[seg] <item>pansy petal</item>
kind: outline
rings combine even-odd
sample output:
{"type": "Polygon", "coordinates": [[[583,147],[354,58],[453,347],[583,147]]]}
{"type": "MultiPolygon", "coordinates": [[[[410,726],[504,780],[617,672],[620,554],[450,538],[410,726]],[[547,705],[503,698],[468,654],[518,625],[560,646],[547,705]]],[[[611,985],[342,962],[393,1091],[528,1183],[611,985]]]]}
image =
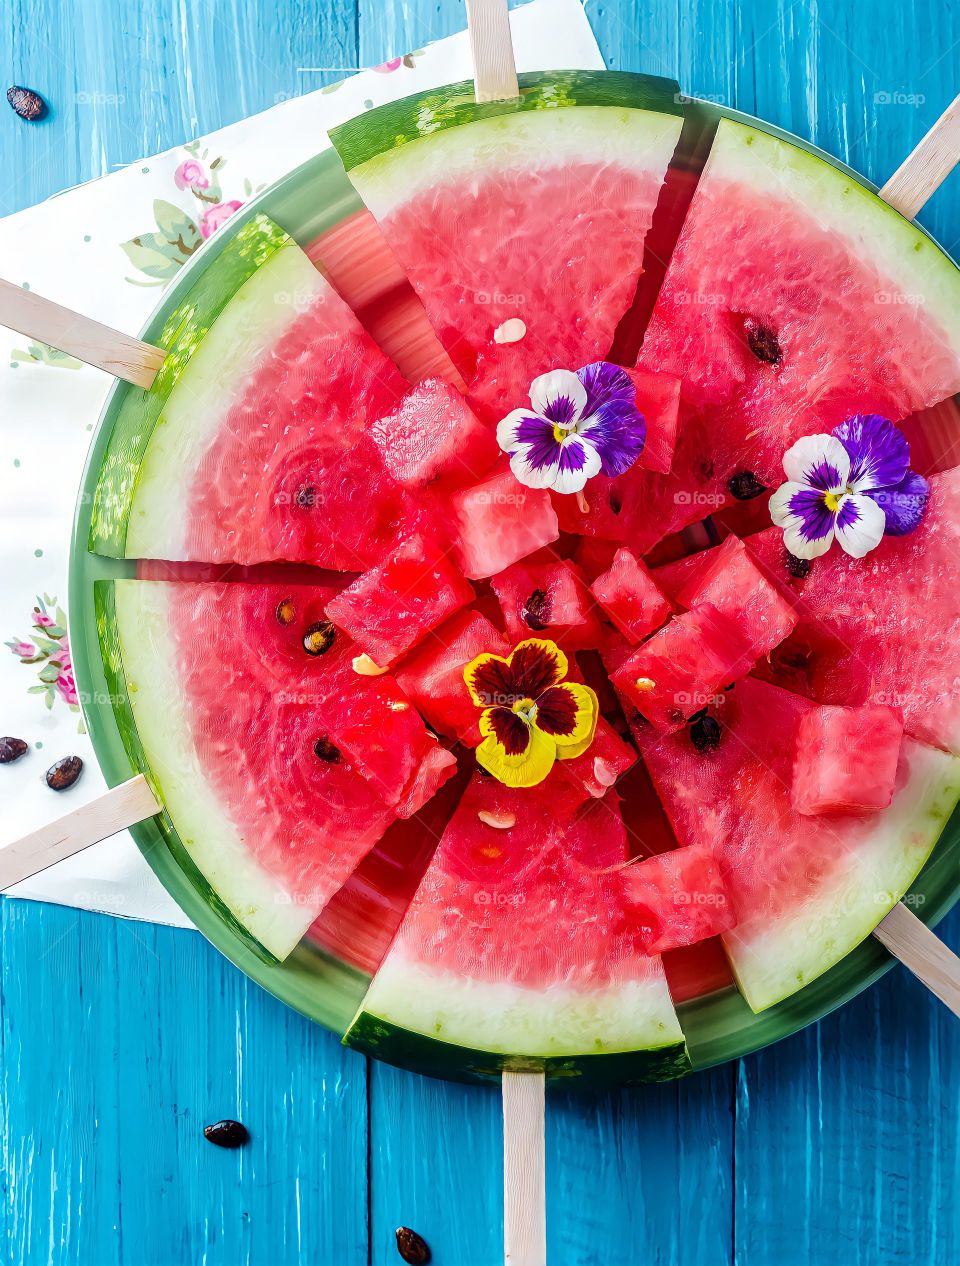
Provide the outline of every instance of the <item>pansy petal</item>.
{"type": "MultiPolygon", "coordinates": [[[[540,419],[536,419],[529,409],[515,409],[497,423],[496,434],[497,442],[502,451],[509,454],[515,450],[520,442],[519,435],[519,430],[522,423],[528,420],[542,421],[540,419]]],[[[552,426],[549,429],[552,436],[552,426]]]]}
{"type": "Polygon", "coordinates": [[[568,370],[555,370],[536,378],[531,385],[530,398],[535,412],[552,422],[567,427],[572,426],[582,416],[587,399],[586,389],[576,374],[568,370]]]}
{"type": "Polygon", "coordinates": [[[568,664],[566,656],[551,640],[534,638],[525,640],[517,644],[510,657],[511,684],[518,697],[538,698],[546,689],[561,682],[567,676],[568,664]]]}
{"type": "Polygon", "coordinates": [[[630,405],[634,404],[636,396],[636,388],[634,383],[626,372],[620,366],[604,361],[598,361],[585,366],[575,372],[586,390],[586,400],[582,416],[589,417],[605,404],[613,402],[620,402],[630,405]]]}
{"type": "Polygon", "coordinates": [[[559,759],[569,759],[574,748],[579,755],[592,741],[596,729],[598,714],[598,702],[595,693],[588,687],[579,683],[565,683],[546,690],[537,700],[536,726],[555,738],[559,759]]]}
{"type": "Polygon", "coordinates": [[[578,428],[579,433],[595,445],[600,455],[602,473],[609,477],[616,477],[630,468],[644,449],[646,434],[645,420],[632,403],[619,400],[615,400],[603,405],[578,428]]]}
{"type": "Polygon", "coordinates": [[[895,487],[872,491],[867,494],[879,504],[885,515],[885,534],[893,536],[901,536],[913,532],[919,525],[925,512],[930,493],[929,482],[917,473],[910,471],[895,487]]]}
{"type": "MultiPolygon", "coordinates": [[[[530,787],[543,782],[553,767],[557,753],[556,743],[551,737],[535,727],[530,727],[528,746],[522,755],[509,755],[495,735],[489,729],[476,751],[477,762],[506,786],[515,788],[530,787]]],[[[484,718],[481,718],[480,729],[484,732],[484,718]]]]}
{"type": "Polygon", "coordinates": [[[864,494],[852,493],[842,498],[836,517],[835,531],[837,542],[846,553],[855,558],[861,558],[878,545],[882,539],[886,522],[884,511],[873,499],[864,494]]]}
{"type": "Polygon", "coordinates": [[[501,746],[505,755],[509,757],[524,757],[529,749],[532,730],[530,725],[519,715],[508,707],[490,707],[480,717],[479,728],[483,736],[492,736],[501,746]]]}
{"type": "Polygon", "coordinates": [[[526,413],[515,423],[513,444],[511,450],[511,469],[518,481],[531,488],[549,488],[553,486],[561,456],[561,442],[555,437],[553,424],[543,419],[526,413]]]}
{"type": "Polygon", "coordinates": [[[510,661],[490,653],[483,653],[468,663],[463,670],[463,678],[471,698],[475,705],[482,708],[488,708],[494,705],[503,704],[509,705],[519,697],[514,688],[510,661]]]}
{"type": "Polygon", "coordinates": [[[788,481],[801,483],[822,491],[841,492],[846,488],[850,467],[850,459],[845,448],[836,437],[825,434],[803,436],[784,454],[783,465],[788,481]]]}
{"type": "Polygon", "coordinates": [[[784,542],[787,549],[797,557],[810,559],[821,555],[828,550],[834,539],[834,514],[827,509],[823,494],[801,483],[787,481],[770,498],[769,509],[773,523],[784,529],[784,542]]]}
{"type": "Polygon", "coordinates": [[[811,539],[805,535],[800,524],[792,523],[784,527],[783,541],[785,549],[796,558],[810,560],[821,556],[828,551],[834,540],[834,530],[832,525],[828,534],[818,539],[811,539]]]}
{"type": "Polygon", "coordinates": [[[600,456],[593,444],[576,435],[571,435],[562,444],[553,479],[549,486],[557,492],[563,494],[572,494],[582,490],[588,479],[599,473],[601,466],[600,456]]]}
{"type": "Polygon", "coordinates": [[[891,421],[879,415],[854,415],[835,428],[832,434],[842,443],[850,458],[850,471],[847,481],[854,493],[895,486],[905,477],[909,467],[909,445],[905,437],[891,421]]]}

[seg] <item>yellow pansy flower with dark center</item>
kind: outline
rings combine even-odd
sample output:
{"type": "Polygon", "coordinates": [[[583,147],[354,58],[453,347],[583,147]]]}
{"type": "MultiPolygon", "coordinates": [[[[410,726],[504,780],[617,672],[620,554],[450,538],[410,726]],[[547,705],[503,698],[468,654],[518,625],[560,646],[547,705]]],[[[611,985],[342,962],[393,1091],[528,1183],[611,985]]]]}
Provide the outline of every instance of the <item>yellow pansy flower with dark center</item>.
{"type": "Polygon", "coordinates": [[[568,670],[568,659],[552,640],[528,639],[518,644],[507,659],[493,654],[480,654],[465,667],[463,676],[472,700],[483,711],[478,725],[483,738],[476,752],[478,763],[506,785],[517,788],[534,786],[546,779],[556,759],[571,759],[585,752],[593,740],[599,715],[596,694],[584,684],[565,681],[568,670]]]}

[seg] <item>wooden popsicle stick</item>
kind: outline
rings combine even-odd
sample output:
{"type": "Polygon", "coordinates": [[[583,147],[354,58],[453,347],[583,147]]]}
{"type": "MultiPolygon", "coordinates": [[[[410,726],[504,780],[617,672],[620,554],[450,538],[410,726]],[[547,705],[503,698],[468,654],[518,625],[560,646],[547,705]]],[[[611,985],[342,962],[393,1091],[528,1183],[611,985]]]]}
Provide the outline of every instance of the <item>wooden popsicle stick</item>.
{"type": "Polygon", "coordinates": [[[504,1151],[504,1260],[507,1266],[546,1266],[545,1132],[545,1076],[541,1073],[503,1071],[502,1077],[502,1099],[504,1151]]]}
{"type": "Polygon", "coordinates": [[[137,775],[63,817],[0,849],[0,892],[34,875],[88,847],[115,834],[121,830],[158,813],[161,808],[144,776],[137,775]]]}
{"type": "Polygon", "coordinates": [[[879,195],[906,218],[912,220],[942,183],[960,159],[960,96],[958,96],[879,191],[879,195]]]}
{"type": "Polygon", "coordinates": [[[115,330],[8,281],[0,279],[0,324],[30,338],[38,340],[136,386],[149,389],[166,356],[163,350],[115,330]]]}
{"type": "Polygon", "coordinates": [[[474,70],[475,98],[477,102],[485,102],[516,99],[519,95],[519,90],[509,20],[507,0],[466,0],[467,19],[474,70]]]}
{"type": "Polygon", "coordinates": [[[898,902],[873,932],[874,936],[938,998],[956,1015],[960,1017],[960,958],[951,950],[902,902],[898,902]]]}

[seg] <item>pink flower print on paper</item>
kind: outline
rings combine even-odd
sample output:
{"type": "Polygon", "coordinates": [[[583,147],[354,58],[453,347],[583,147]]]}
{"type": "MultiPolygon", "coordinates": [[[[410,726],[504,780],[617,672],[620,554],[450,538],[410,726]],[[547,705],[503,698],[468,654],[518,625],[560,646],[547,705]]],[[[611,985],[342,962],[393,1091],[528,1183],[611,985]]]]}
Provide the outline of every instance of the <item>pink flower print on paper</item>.
{"type": "Polygon", "coordinates": [[[180,190],[190,189],[208,189],[210,185],[210,180],[202,164],[194,159],[187,159],[178,166],[174,175],[174,182],[180,190]]]}
{"type": "Polygon", "coordinates": [[[209,207],[203,214],[200,221],[200,233],[205,240],[212,236],[233,214],[243,206],[243,202],[236,200],[232,200],[209,207]]]}
{"type": "Polygon", "coordinates": [[[79,699],[68,638],[66,614],[53,597],[38,598],[30,617],[33,629],[29,641],[16,637],[5,643],[11,652],[17,656],[22,664],[36,666],[38,682],[28,688],[28,693],[43,695],[46,707],[52,709],[58,697],[73,711],[79,711],[79,699]]]}

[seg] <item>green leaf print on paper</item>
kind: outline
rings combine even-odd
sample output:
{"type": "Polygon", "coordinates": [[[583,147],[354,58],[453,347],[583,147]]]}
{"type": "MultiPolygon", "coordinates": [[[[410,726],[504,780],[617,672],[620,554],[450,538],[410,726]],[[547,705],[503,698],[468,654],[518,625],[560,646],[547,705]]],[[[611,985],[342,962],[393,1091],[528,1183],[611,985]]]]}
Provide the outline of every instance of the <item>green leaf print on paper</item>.
{"type": "MultiPolygon", "coordinates": [[[[67,616],[55,599],[46,594],[38,598],[31,613],[32,629],[28,640],[16,637],[4,643],[23,665],[37,666],[38,684],[28,686],[27,693],[43,696],[47,708],[52,710],[58,698],[74,712],[79,712],[79,698],[76,687],[67,631],[67,616]]],[[[78,727],[80,734],[85,732],[82,720],[78,727]]]]}
{"type": "Polygon", "coordinates": [[[11,361],[35,364],[45,364],[53,367],[69,369],[81,369],[81,361],[42,342],[36,341],[30,343],[26,349],[14,348],[11,353],[11,361]]]}

